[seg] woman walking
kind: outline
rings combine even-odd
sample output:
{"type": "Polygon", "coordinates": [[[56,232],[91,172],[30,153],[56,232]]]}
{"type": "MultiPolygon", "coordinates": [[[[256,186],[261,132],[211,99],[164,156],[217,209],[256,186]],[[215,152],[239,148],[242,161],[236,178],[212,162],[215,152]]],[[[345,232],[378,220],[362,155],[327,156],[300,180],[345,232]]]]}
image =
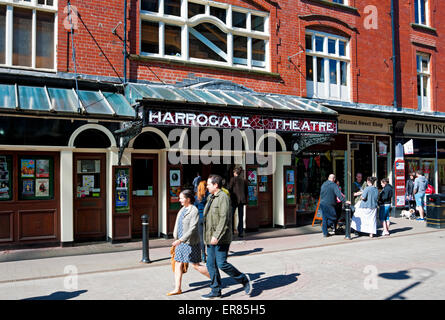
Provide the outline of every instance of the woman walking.
{"type": "Polygon", "coordinates": [[[184,263],[190,263],[192,267],[210,279],[206,266],[200,265],[201,258],[200,239],[198,231],[199,216],[197,208],[193,205],[194,201],[194,196],[192,190],[185,190],[180,193],[179,199],[182,206],[181,210],[178,213],[174,229],[173,236],[175,240],[172,244],[175,248],[175,287],[174,291],[167,293],[168,296],[181,294],[182,292],[181,288],[184,263]]]}
{"type": "Polygon", "coordinates": [[[377,233],[377,218],[378,196],[378,189],[373,185],[378,178],[372,177],[368,177],[366,182],[367,186],[360,197],[361,201],[359,208],[356,208],[354,215],[351,222],[351,228],[359,232],[363,232],[368,233],[371,238],[377,233]]]}
{"type": "Polygon", "coordinates": [[[382,190],[379,195],[378,201],[380,206],[379,209],[379,219],[383,225],[383,231],[382,236],[389,236],[389,228],[390,224],[389,213],[390,213],[393,194],[393,187],[389,183],[389,179],[384,177],[381,181],[382,190]]]}
{"type": "Polygon", "coordinates": [[[195,206],[197,207],[199,215],[199,219],[198,230],[200,238],[201,254],[201,260],[206,263],[206,257],[204,240],[203,233],[203,225],[204,221],[203,216],[204,209],[207,202],[207,198],[209,194],[206,187],[206,181],[201,181],[198,186],[197,191],[195,197],[195,206]]]}

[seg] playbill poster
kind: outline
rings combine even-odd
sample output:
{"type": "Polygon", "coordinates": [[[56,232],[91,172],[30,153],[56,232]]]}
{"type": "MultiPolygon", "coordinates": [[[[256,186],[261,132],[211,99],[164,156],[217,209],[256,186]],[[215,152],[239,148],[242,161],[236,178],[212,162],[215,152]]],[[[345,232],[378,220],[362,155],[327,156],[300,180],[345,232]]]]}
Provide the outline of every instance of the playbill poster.
{"type": "Polygon", "coordinates": [[[48,197],[49,195],[49,179],[36,179],[36,191],[35,193],[36,197],[48,197]]]}
{"type": "Polygon", "coordinates": [[[39,178],[48,178],[49,176],[49,160],[37,160],[36,163],[36,177],[39,178]]]}
{"type": "Polygon", "coordinates": [[[22,195],[27,196],[34,196],[34,180],[30,179],[25,179],[24,181],[23,179],[23,184],[22,195]]]}
{"type": "Polygon", "coordinates": [[[22,159],[21,162],[21,177],[24,178],[33,178],[35,173],[35,160],[30,160],[22,159]]]}

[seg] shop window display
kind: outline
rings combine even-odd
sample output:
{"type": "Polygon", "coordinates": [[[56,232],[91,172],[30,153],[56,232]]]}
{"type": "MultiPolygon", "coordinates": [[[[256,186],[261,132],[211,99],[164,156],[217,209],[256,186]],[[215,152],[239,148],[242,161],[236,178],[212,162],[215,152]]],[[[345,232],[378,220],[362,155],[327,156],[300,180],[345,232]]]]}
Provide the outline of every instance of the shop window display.
{"type": "Polygon", "coordinates": [[[12,192],[13,188],[12,183],[12,157],[10,156],[0,155],[0,201],[5,201],[12,200],[12,192]]]}
{"type": "Polygon", "coordinates": [[[100,166],[101,168],[100,160],[78,160],[77,165],[77,173],[78,177],[77,180],[77,198],[99,198],[101,193],[100,178],[100,166]]]}
{"type": "Polygon", "coordinates": [[[297,175],[298,179],[297,184],[297,194],[298,204],[297,209],[298,211],[315,212],[319,197],[321,185],[325,182],[331,173],[335,173],[340,182],[340,186],[343,191],[344,185],[344,151],[326,151],[324,152],[305,152],[299,155],[295,160],[297,168],[297,175]]]}

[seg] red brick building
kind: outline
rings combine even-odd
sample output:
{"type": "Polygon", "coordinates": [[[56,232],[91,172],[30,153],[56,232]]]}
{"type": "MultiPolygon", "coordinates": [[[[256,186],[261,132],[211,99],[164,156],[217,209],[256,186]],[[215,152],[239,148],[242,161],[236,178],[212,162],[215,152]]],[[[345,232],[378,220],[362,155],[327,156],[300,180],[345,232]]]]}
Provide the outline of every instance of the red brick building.
{"type": "Polygon", "coordinates": [[[63,243],[93,239],[124,240],[141,235],[140,216],[149,210],[151,234],[169,236],[178,206],[177,191],[190,187],[197,170],[203,177],[215,171],[229,180],[234,162],[239,161],[250,180],[251,201],[246,208],[245,228],[252,229],[269,226],[293,226],[311,222],[317,204],[319,186],[331,171],[336,174],[347,197],[356,173],[394,178],[392,169],[397,144],[413,143],[414,154],[406,154],[407,171],[422,168],[439,193],[445,187],[445,139],[443,93],[439,85],[442,71],[439,18],[445,7],[437,0],[392,1],[320,0],[281,1],[271,0],[137,0],[83,1],[31,0],[16,1],[0,0],[0,91],[3,97],[0,107],[0,200],[6,204],[0,211],[0,244],[11,245],[46,242],[63,243]],[[250,143],[245,132],[240,157],[232,148],[230,164],[170,163],[168,150],[175,143],[168,138],[174,127],[183,129],[179,146],[190,160],[193,147],[185,143],[190,127],[173,122],[152,124],[149,111],[163,112],[163,120],[186,115],[198,120],[203,112],[208,120],[233,116],[230,128],[241,118],[277,121],[283,127],[250,143]],[[277,170],[272,174],[261,175],[258,159],[250,163],[247,156],[272,139],[277,144],[276,157],[277,170]],[[296,121],[324,124],[308,137],[325,136],[316,143],[295,130],[296,121]],[[120,172],[130,180],[127,190],[117,190],[114,184],[120,172]],[[32,161],[41,165],[45,173],[38,175],[32,161]],[[334,133],[321,130],[333,123],[334,133]],[[122,163],[129,168],[114,168],[122,163]],[[126,37],[126,59],[123,51],[126,37]]]}

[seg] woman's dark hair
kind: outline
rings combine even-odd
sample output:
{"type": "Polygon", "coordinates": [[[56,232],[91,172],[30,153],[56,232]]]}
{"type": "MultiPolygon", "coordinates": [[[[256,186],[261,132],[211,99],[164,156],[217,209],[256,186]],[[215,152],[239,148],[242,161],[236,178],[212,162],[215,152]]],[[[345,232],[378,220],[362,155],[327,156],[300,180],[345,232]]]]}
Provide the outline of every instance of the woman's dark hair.
{"type": "Polygon", "coordinates": [[[192,190],[186,189],[182,191],[181,194],[183,194],[184,197],[190,199],[190,203],[193,204],[194,204],[195,198],[192,190]]]}
{"type": "Polygon", "coordinates": [[[380,181],[386,184],[389,184],[389,179],[388,178],[384,178],[380,181]]]}
{"type": "Polygon", "coordinates": [[[377,178],[375,177],[367,177],[367,181],[370,181],[373,186],[374,184],[377,180],[377,178]]]}

